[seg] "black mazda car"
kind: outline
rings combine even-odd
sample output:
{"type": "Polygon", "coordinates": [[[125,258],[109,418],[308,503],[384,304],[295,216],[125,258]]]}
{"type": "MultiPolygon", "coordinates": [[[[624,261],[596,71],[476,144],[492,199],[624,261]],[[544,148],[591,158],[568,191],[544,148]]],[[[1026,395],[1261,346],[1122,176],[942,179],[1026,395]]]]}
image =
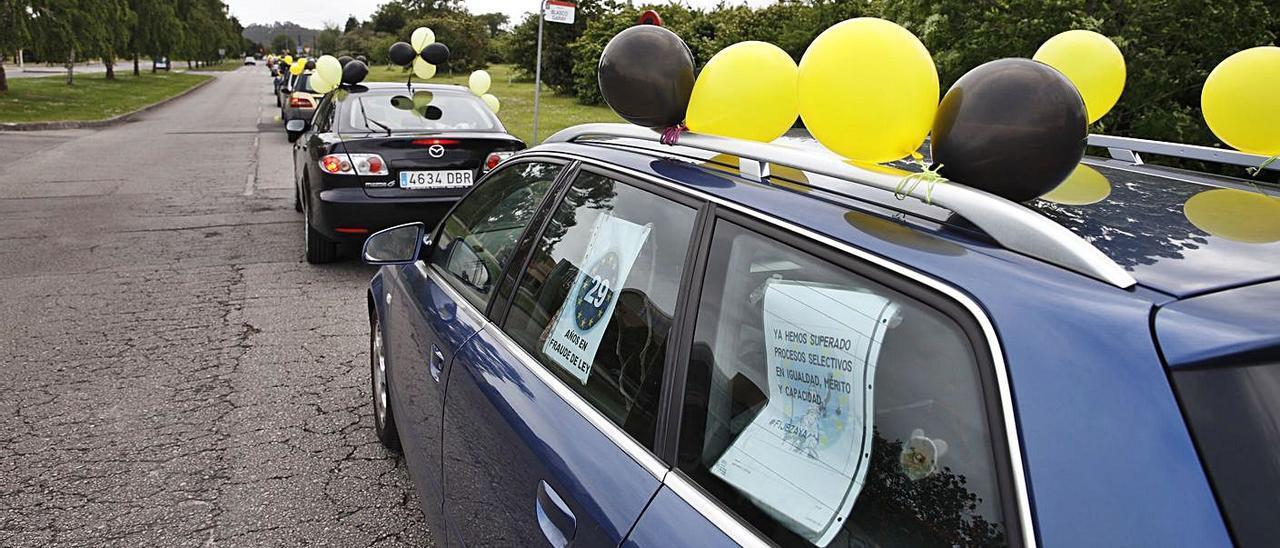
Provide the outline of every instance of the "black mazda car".
{"type": "Polygon", "coordinates": [[[506,158],[526,145],[510,134],[482,100],[461,86],[387,83],[370,83],[335,90],[323,97],[311,121],[291,120],[286,124],[290,141],[294,142],[295,206],[305,217],[305,257],[312,264],[334,261],[340,243],[362,241],[366,236],[381,229],[418,220],[433,226],[479,178],[506,158]]]}

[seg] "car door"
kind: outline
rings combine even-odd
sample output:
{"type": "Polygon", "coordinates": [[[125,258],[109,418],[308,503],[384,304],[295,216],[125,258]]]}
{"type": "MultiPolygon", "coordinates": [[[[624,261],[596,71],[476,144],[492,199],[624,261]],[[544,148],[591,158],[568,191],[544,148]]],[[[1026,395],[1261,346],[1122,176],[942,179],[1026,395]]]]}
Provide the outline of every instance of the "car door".
{"type": "Polygon", "coordinates": [[[677,448],[671,454],[676,466],[627,539],[626,546],[957,546],[1022,546],[1027,525],[1019,520],[1005,429],[999,415],[992,347],[970,311],[929,287],[849,257],[836,250],[727,211],[713,223],[704,272],[700,272],[676,370],[683,370],[675,390],[683,395],[677,448]],[[677,542],[669,534],[681,530],[677,542]]]}
{"type": "Polygon", "coordinates": [[[699,214],[699,202],[592,167],[581,167],[533,244],[501,325],[490,323],[456,355],[445,412],[445,506],[451,544],[515,546],[617,546],[656,492],[668,466],[653,455],[672,332],[699,214]]]}
{"type": "Polygon", "coordinates": [[[405,455],[428,518],[440,516],[441,428],[448,365],[457,350],[487,322],[483,312],[494,291],[495,282],[512,253],[529,219],[533,217],[564,167],[563,162],[531,160],[511,163],[480,182],[444,219],[423,259],[404,266],[389,281],[385,297],[390,311],[385,323],[392,405],[405,455]]]}

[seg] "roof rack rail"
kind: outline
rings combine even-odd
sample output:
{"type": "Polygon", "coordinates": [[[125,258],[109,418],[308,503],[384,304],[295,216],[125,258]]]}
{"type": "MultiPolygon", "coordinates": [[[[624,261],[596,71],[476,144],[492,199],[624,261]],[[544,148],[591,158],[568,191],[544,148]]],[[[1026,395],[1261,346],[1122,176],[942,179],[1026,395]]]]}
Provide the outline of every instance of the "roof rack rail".
{"type": "MultiPolygon", "coordinates": [[[[1098,134],[1090,134],[1087,143],[1091,146],[1107,148],[1111,158],[1139,165],[1144,163],[1139,153],[1193,160],[1250,167],[1259,167],[1269,158],[1263,156],[1226,149],[1142,139],[1098,134]]],[[[1280,163],[1273,163],[1265,169],[1276,171],[1280,171],[1280,163]]]]}
{"type": "MultiPolygon", "coordinates": [[[[986,192],[957,184],[940,184],[932,190],[931,203],[950,210],[971,222],[1005,248],[1105,282],[1116,287],[1127,289],[1136,285],[1135,279],[1121,267],[1092,245],[1066,228],[1024,206],[986,192]]],[[[679,145],[740,157],[744,173],[763,177],[768,176],[768,165],[773,164],[818,174],[891,192],[897,192],[901,177],[857,167],[833,157],[824,157],[800,150],[769,144],[691,133],[681,134],[679,145]]],[[[566,128],[548,138],[544,143],[566,143],[593,137],[609,137],[661,142],[659,132],[630,124],[610,123],[592,123],[566,128]]],[[[927,189],[922,185],[909,195],[923,201],[927,189]]]]}

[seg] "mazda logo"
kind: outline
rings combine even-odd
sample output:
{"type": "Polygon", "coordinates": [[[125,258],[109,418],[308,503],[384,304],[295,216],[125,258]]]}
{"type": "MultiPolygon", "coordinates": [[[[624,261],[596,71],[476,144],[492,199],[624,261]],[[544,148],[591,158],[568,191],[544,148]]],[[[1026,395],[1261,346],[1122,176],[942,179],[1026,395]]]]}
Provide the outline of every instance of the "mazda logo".
{"type": "Polygon", "coordinates": [[[444,146],[436,144],[438,145],[431,145],[428,149],[430,156],[434,158],[440,158],[444,155],[445,151],[444,146]]]}

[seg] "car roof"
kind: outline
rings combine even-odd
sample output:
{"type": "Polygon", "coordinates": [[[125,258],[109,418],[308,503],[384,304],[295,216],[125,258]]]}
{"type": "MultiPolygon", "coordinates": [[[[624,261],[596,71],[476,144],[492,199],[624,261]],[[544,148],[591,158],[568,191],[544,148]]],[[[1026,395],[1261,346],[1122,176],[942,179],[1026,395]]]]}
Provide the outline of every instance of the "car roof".
{"type": "Polygon", "coordinates": [[[468,88],[459,85],[445,84],[438,84],[416,83],[408,84],[396,82],[367,82],[346,88],[352,93],[380,92],[385,91],[401,91],[466,92],[470,94],[468,88]]]}
{"type": "MultiPolygon", "coordinates": [[[[1071,230],[1129,272],[1140,286],[1179,298],[1280,278],[1280,242],[1248,243],[1210,234],[1190,222],[1182,209],[1188,199],[1204,191],[1222,188],[1254,190],[1248,182],[1221,176],[1086,156],[1082,164],[1097,175],[1093,182],[1111,187],[1106,197],[1089,205],[1067,205],[1035,199],[1027,207],[1071,230]]],[[[942,238],[931,244],[920,238],[919,245],[955,245],[988,255],[1000,253],[975,225],[947,210],[912,200],[898,200],[883,190],[844,185],[840,195],[821,190],[826,176],[774,166],[766,183],[757,182],[739,172],[736,157],[684,146],[670,146],[627,138],[593,138],[573,145],[591,147],[611,162],[736,201],[742,199],[745,193],[717,187],[707,173],[734,186],[770,194],[777,199],[755,200],[751,207],[853,245],[860,245],[869,228],[850,221],[847,226],[819,226],[803,213],[804,201],[820,200],[862,210],[880,219],[862,218],[862,225],[882,223],[871,231],[910,231],[942,238]]],[[[820,155],[835,156],[800,129],[772,143],[820,155]]],[[[900,161],[882,169],[895,169],[905,174],[920,168],[900,161]]],[[[1025,263],[1029,258],[1010,252],[1005,259],[1025,263]]]]}

